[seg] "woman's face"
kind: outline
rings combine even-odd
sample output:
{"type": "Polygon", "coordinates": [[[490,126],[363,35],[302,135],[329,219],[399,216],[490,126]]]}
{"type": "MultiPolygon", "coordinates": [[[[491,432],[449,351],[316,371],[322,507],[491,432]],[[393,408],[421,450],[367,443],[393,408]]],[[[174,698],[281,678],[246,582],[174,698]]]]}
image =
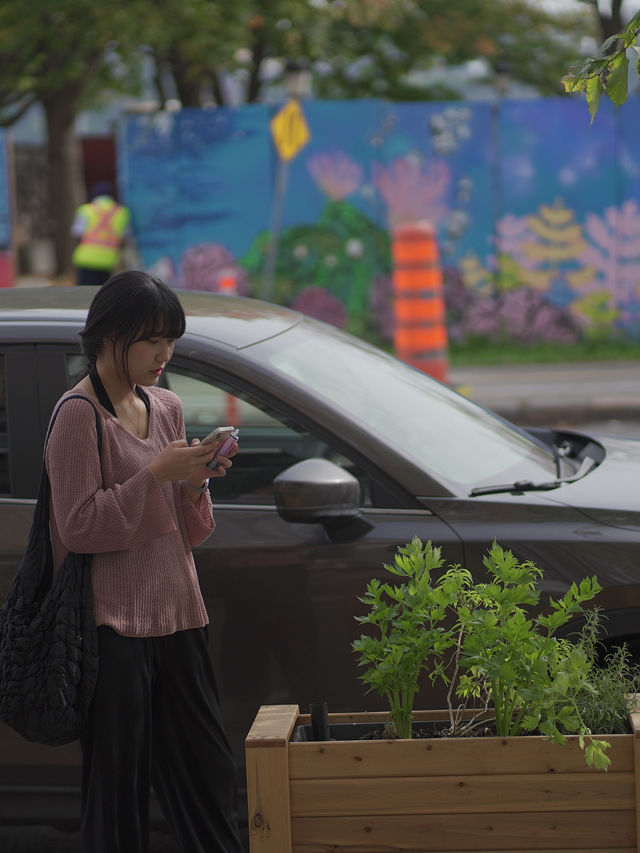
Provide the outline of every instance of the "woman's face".
{"type": "Polygon", "coordinates": [[[143,386],[150,386],[155,384],[159,379],[163,371],[173,354],[175,343],[174,339],[159,337],[153,337],[147,339],[137,340],[131,346],[128,352],[126,368],[131,382],[143,386]]]}

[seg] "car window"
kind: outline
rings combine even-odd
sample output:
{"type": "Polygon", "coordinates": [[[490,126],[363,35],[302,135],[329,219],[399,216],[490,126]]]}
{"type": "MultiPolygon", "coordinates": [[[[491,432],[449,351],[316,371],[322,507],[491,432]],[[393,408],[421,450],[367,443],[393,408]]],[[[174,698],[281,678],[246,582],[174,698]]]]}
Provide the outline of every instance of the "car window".
{"type": "Polygon", "coordinates": [[[286,333],[246,349],[245,357],[252,356],[262,364],[266,363],[303,388],[313,387],[315,395],[333,408],[346,412],[352,422],[389,443],[397,445],[422,468],[455,487],[498,482],[510,482],[511,478],[548,479],[555,475],[555,463],[549,450],[529,435],[417,370],[363,341],[327,327],[321,335],[301,324],[286,333]]]}
{"type": "MultiPolygon", "coordinates": [[[[234,460],[232,472],[227,477],[212,479],[211,484],[216,502],[240,503],[258,505],[274,505],[273,480],[282,471],[301,460],[312,457],[324,457],[350,472],[359,480],[361,488],[361,505],[366,506],[395,506],[396,502],[381,485],[371,480],[366,472],[356,466],[351,460],[311,434],[306,429],[235,390],[184,367],[179,368],[172,362],[171,367],[164,371],[159,384],[179,395],[183,406],[187,440],[201,438],[217,426],[232,425],[240,428],[240,449],[234,460]]],[[[69,354],[67,358],[67,386],[75,385],[86,368],[86,361],[83,355],[69,354]]]]}
{"type": "Polygon", "coordinates": [[[5,387],[5,359],[3,355],[0,355],[0,494],[11,494],[11,489],[9,468],[8,432],[5,387]]]}
{"type": "Polygon", "coordinates": [[[268,430],[277,428],[281,426],[275,418],[248,402],[203,379],[177,373],[170,368],[164,372],[165,384],[181,398],[187,431],[192,432],[194,436],[201,437],[217,426],[229,425],[268,430]]]}
{"type": "Polygon", "coordinates": [[[212,487],[216,501],[262,504],[273,504],[273,479],[281,471],[305,458],[327,455],[327,445],[300,429],[260,407],[255,403],[206,378],[181,372],[172,367],[163,373],[163,384],[180,396],[183,406],[187,439],[201,438],[217,426],[232,425],[240,428],[240,448],[228,477],[212,479],[212,487]]]}
{"type": "Polygon", "coordinates": [[[66,360],[67,388],[70,388],[77,384],[80,379],[87,369],[87,360],[85,356],[81,354],[68,354],[66,360]]]}

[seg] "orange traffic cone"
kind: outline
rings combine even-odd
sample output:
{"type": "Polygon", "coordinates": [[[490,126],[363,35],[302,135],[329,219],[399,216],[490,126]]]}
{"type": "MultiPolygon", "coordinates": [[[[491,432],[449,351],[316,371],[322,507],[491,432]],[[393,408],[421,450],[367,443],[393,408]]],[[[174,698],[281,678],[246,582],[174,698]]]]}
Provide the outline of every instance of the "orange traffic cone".
{"type": "Polygon", "coordinates": [[[225,425],[238,426],[241,422],[241,418],[238,399],[235,395],[227,394],[225,412],[226,421],[225,425]]]}
{"type": "Polygon", "coordinates": [[[237,295],[237,274],[235,270],[231,269],[224,269],[219,272],[217,280],[218,288],[218,292],[225,293],[228,295],[237,295]]]}
{"type": "Polygon", "coordinates": [[[396,356],[443,382],[447,382],[448,366],[448,347],[442,273],[434,228],[427,222],[397,224],[392,231],[394,342],[396,356]]]}

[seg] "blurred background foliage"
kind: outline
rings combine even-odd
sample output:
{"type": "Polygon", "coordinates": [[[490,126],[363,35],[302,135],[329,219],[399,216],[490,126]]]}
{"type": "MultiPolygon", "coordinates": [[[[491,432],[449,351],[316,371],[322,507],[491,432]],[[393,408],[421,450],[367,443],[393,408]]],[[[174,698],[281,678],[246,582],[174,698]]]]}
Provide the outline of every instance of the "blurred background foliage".
{"type": "Polygon", "coordinates": [[[292,63],[307,70],[314,98],[383,98],[396,101],[460,98],[462,93],[448,86],[446,70],[477,59],[490,83],[507,70],[511,79],[534,87],[541,96],[562,94],[561,77],[571,63],[585,56],[624,25],[624,0],[554,0],[293,0],[105,0],[28,0],[2,0],[0,7],[0,125],[12,125],[36,102],[44,109],[48,140],[49,194],[56,217],[56,263],[58,275],[68,269],[71,249],[69,227],[75,207],[81,200],[78,149],[72,128],[80,110],[97,107],[116,92],[153,100],[157,109],[225,105],[232,96],[246,104],[267,99],[292,63]]]}

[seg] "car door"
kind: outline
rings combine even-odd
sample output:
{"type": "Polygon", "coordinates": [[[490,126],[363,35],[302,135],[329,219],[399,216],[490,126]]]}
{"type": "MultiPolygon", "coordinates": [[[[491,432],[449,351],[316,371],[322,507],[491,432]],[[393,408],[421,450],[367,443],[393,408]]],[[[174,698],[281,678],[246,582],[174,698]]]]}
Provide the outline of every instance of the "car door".
{"type": "Polygon", "coordinates": [[[35,347],[27,345],[0,346],[0,528],[2,547],[0,551],[0,600],[4,599],[19,564],[31,524],[40,468],[40,444],[36,360],[35,347]]]}
{"type": "MultiPolygon", "coordinates": [[[[42,353],[35,344],[4,344],[0,349],[0,601],[4,600],[20,563],[31,525],[41,470],[43,438],[53,401],[64,391],[64,351],[54,347],[42,353]]],[[[77,744],[53,748],[28,742],[8,727],[0,723],[0,822],[31,820],[63,820],[78,817],[79,748],[77,744]]]]}
{"type": "Polygon", "coordinates": [[[182,398],[188,439],[203,436],[216,426],[230,424],[240,427],[239,451],[227,477],[210,480],[217,528],[212,536],[195,551],[200,580],[210,618],[210,647],[221,690],[223,710],[236,755],[241,762],[244,738],[260,703],[298,703],[305,710],[311,701],[327,701],[332,711],[382,707],[378,699],[364,694],[350,643],[361,633],[354,616],[359,612],[358,596],[363,594],[369,578],[384,574],[383,563],[392,561],[396,548],[416,535],[443,545],[447,560],[460,561],[462,554],[458,537],[434,514],[409,500],[404,507],[371,472],[355,466],[337,445],[319,438],[284,404],[279,411],[261,398],[256,388],[248,389],[228,376],[221,380],[207,373],[207,369],[176,356],[163,377],[167,386],[182,398]],[[295,524],[281,520],[274,502],[273,477],[302,458],[326,457],[352,472],[360,480],[362,497],[361,512],[369,531],[346,542],[332,541],[322,524],[295,524]]]}
{"type": "MultiPolygon", "coordinates": [[[[240,450],[228,477],[211,480],[217,529],[195,554],[202,590],[210,617],[209,638],[212,659],[220,684],[224,718],[239,766],[244,764],[244,739],[260,703],[295,702],[305,709],[311,701],[326,700],[333,711],[383,706],[378,698],[364,694],[350,642],[361,633],[354,617],[369,578],[383,572],[382,563],[392,561],[396,547],[416,535],[443,545],[446,558],[454,562],[463,556],[458,538],[446,524],[411,499],[404,505],[371,473],[344,456],[338,443],[319,439],[283,401],[280,407],[232,376],[218,377],[206,366],[185,355],[176,355],[162,382],[182,398],[188,439],[204,436],[215,426],[231,423],[241,428],[240,450]],[[347,542],[332,541],[321,524],[294,524],[281,520],[274,503],[272,480],[283,469],[308,456],[325,456],[352,472],[361,481],[362,514],[369,531],[347,542]]],[[[30,441],[39,449],[53,405],[62,392],[76,383],[85,364],[76,345],[43,345],[33,365],[38,426],[30,441]]],[[[26,743],[0,726],[0,749],[5,755],[11,741],[16,761],[24,762],[27,752],[34,771],[42,777],[77,782],[78,746],[52,749],[26,743]]],[[[41,456],[37,449],[24,492],[34,497],[41,456]]],[[[20,534],[16,533],[12,575],[27,538],[28,525],[26,521],[20,534]]],[[[32,500],[26,500],[25,519],[32,514],[32,500]]],[[[46,810],[50,806],[44,801],[37,808],[46,810]]]]}

